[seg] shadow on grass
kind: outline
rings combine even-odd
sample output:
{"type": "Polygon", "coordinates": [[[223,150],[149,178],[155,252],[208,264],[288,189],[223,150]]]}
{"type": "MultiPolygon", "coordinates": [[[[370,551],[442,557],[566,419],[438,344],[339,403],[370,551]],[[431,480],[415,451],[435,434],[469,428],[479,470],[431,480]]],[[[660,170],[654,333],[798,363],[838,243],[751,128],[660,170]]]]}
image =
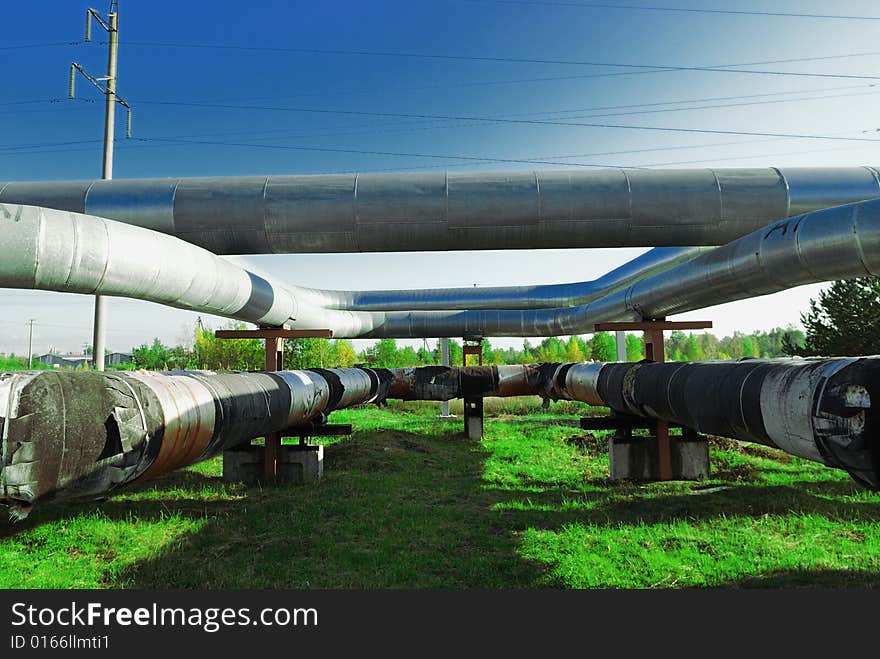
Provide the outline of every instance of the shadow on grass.
{"type": "Polygon", "coordinates": [[[784,588],[869,588],[873,589],[880,588],[880,573],[864,570],[793,569],[774,571],[768,574],[744,578],[723,583],[720,587],[731,588],[765,588],[769,589],[784,588]]]}
{"type": "MultiPolygon", "coordinates": [[[[174,515],[199,522],[195,531],[177,535],[156,554],[126,566],[110,585],[143,588],[502,588],[547,586],[548,565],[522,558],[520,533],[528,528],[556,530],[570,524],[610,527],[743,516],[815,514],[848,521],[880,521],[880,507],[876,503],[830,499],[858,492],[857,486],[844,482],[804,481],[782,486],[751,483],[723,483],[724,487],[702,490],[667,484],[611,484],[601,479],[585,480],[581,489],[570,482],[523,478],[513,487],[492,486],[483,478],[487,452],[481,445],[455,437],[447,438],[393,431],[358,433],[348,441],[325,447],[325,478],[318,484],[299,486],[249,487],[223,484],[219,478],[185,470],[107,501],[46,506],[18,525],[0,527],[0,537],[19,535],[40,525],[90,514],[125,523],[160,522],[174,515]]],[[[815,572],[779,572],[725,584],[733,587],[817,585],[815,572]]],[[[824,585],[878,585],[878,574],[868,579],[843,570],[818,576],[824,585]]]]}

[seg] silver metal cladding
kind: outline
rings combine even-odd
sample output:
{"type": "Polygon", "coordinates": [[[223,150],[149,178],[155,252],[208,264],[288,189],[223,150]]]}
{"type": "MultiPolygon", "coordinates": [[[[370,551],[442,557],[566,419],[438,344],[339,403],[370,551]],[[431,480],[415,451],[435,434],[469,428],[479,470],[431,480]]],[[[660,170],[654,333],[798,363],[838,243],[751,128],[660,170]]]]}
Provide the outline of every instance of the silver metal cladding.
{"type": "Polygon", "coordinates": [[[774,220],[799,213],[880,196],[876,175],[871,168],[837,168],[791,169],[757,168],[753,169],[540,171],[479,173],[427,173],[236,177],[55,182],[0,183],[0,201],[91,213],[169,233],[221,254],[272,253],[414,251],[639,246],[716,245],[726,243],[774,220]]]}
{"type": "Polygon", "coordinates": [[[792,216],[845,203],[870,199],[880,196],[880,180],[875,169],[870,167],[842,167],[825,169],[807,168],[782,168],[778,170],[785,181],[788,189],[789,203],[787,215],[792,216]]]}
{"type": "Polygon", "coordinates": [[[567,399],[580,401],[595,406],[605,406],[606,402],[601,397],[598,392],[598,381],[600,373],[605,364],[601,363],[582,363],[573,365],[566,371],[563,392],[567,399]]]}
{"type": "Polygon", "coordinates": [[[294,319],[297,313],[295,291],[280,284],[268,281],[209,252],[177,238],[139,227],[92,216],[27,206],[0,204],[0,246],[6,255],[0,262],[0,286],[129,297],[264,324],[280,326],[294,319]]]}

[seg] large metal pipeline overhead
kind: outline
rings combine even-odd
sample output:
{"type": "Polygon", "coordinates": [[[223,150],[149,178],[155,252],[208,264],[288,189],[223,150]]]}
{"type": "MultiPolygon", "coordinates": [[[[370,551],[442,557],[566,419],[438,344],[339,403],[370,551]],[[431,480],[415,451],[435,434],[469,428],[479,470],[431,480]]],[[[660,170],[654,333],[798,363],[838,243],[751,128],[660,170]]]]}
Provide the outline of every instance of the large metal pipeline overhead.
{"type": "Polygon", "coordinates": [[[385,337],[408,338],[479,335],[486,336],[553,336],[590,333],[597,322],[661,317],[782,290],[804,284],[880,273],[880,199],[817,211],[777,222],[749,235],[622,288],[619,280],[608,287],[618,289],[584,305],[561,308],[381,312],[335,310],[319,306],[323,292],[274,282],[232,264],[200,248],[150,230],[90,216],[12,205],[0,205],[0,249],[8,256],[0,261],[0,286],[132,297],[263,324],[308,329],[332,328],[336,337],[385,337]]]}
{"type": "Polygon", "coordinates": [[[880,174],[872,167],[762,169],[534,171],[483,173],[428,173],[273,176],[0,183],[0,202],[46,207],[109,218],[170,234],[219,254],[316,253],[643,246],[716,245],[727,243],[775,220],[818,209],[880,196],[880,174]]]}
{"type": "Polygon", "coordinates": [[[734,241],[584,305],[552,309],[396,312],[385,313],[382,324],[360,335],[368,337],[446,337],[476,335],[496,337],[511,336],[555,336],[590,333],[598,322],[662,318],[670,315],[777,292],[805,284],[876,274],[880,274],[880,198],[818,211],[776,222],[734,241]]]}
{"type": "Polygon", "coordinates": [[[880,357],[807,360],[752,360],[735,362],[604,364],[549,364],[466,368],[424,367],[405,369],[321,369],[267,373],[176,372],[172,373],[32,372],[0,374],[0,503],[10,506],[16,516],[25,516],[37,501],[104,494],[205,459],[270,432],[280,432],[336,409],[389,398],[409,400],[447,400],[460,397],[539,395],[605,405],[622,412],[680,423],[702,432],[773,446],[789,453],[848,471],[857,481],[876,489],[880,482],[877,402],[880,398],[880,357]]]}
{"type": "MultiPolygon", "coordinates": [[[[241,268],[201,248],[151,230],[91,216],[26,206],[0,204],[0,250],[9,256],[0,262],[0,286],[129,297],[269,325],[285,325],[297,319],[302,326],[333,328],[339,335],[381,322],[382,314],[354,314],[332,308],[348,306],[383,306],[373,301],[371,305],[360,305],[357,291],[327,291],[284,285],[241,268]]],[[[533,287],[536,297],[519,298],[518,288],[478,289],[486,300],[500,299],[511,304],[546,306],[553,300],[575,296],[588,300],[693,256],[703,248],[656,248],[593,282],[533,287]]],[[[385,305],[418,298],[420,291],[384,291],[385,305]]],[[[448,301],[462,300],[453,289],[435,289],[439,293],[449,290],[448,301]]]]}

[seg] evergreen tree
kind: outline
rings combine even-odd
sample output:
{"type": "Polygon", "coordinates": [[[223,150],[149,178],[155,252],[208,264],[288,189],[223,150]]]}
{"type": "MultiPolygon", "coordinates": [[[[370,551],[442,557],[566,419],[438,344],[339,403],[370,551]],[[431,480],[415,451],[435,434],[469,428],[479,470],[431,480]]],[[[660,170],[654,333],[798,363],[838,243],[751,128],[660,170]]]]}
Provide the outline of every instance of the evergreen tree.
{"type": "Polygon", "coordinates": [[[880,350],[880,277],[870,277],[836,281],[826,290],[820,291],[818,301],[810,299],[810,310],[800,316],[806,330],[805,344],[801,347],[796,344],[796,337],[786,336],[784,348],[789,354],[835,356],[855,356],[877,354],[880,350]]]}

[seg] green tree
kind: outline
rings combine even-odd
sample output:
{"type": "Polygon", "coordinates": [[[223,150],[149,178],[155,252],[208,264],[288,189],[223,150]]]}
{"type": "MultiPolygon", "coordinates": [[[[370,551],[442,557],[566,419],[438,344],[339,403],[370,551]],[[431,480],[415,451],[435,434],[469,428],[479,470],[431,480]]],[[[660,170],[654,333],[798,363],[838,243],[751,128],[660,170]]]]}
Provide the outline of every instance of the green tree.
{"type": "Polygon", "coordinates": [[[334,365],[342,368],[351,367],[357,362],[357,355],[350,340],[344,339],[335,340],[333,345],[334,357],[334,365]]]}
{"type": "Polygon", "coordinates": [[[684,350],[684,354],[687,360],[692,361],[699,361],[705,358],[704,357],[698,338],[691,333],[686,340],[684,350]]]}
{"type": "Polygon", "coordinates": [[[605,362],[612,362],[616,360],[616,348],[614,336],[607,332],[598,332],[593,335],[592,343],[592,350],[591,357],[594,361],[605,362]]]}
{"type": "Polygon", "coordinates": [[[583,362],[585,359],[585,355],[581,347],[581,344],[576,336],[572,336],[566,344],[565,361],[572,362],[583,362]]]}
{"type": "Polygon", "coordinates": [[[628,362],[635,362],[644,359],[644,345],[643,340],[634,334],[626,334],[626,357],[628,362]]]}
{"type": "Polygon", "coordinates": [[[870,277],[834,281],[828,289],[820,291],[818,300],[810,300],[810,309],[800,317],[807,331],[803,347],[797,345],[794,337],[789,337],[784,349],[791,354],[833,356],[859,356],[880,353],[880,277],[870,277]]]}
{"type": "MultiPolygon", "coordinates": [[[[265,366],[265,354],[264,341],[257,339],[239,339],[225,340],[216,338],[211,328],[196,326],[192,354],[189,364],[198,368],[221,371],[228,370],[250,371],[263,370],[265,366]]],[[[245,325],[242,323],[226,324],[225,329],[245,329],[245,325]]]]}
{"type": "Polygon", "coordinates": [[[417,356],[419,365],[431,365],[435,364],[434,354],[423,346],[417,350],[417,356]]]}
{"type": "Polygon", "coordinates": [[[742,357],[759,357],[760,353],[752,336],[746,336],[742,337],[742,357]]]}
{"type": "Polygon", "coordinates": [[[399,361],[398,348],[395,340],[390,338],[381,339],[375,344],[366,349],[363,354],[365,360],[368,365],[373,367],[386,368],[396,367],[399,361]]]}

